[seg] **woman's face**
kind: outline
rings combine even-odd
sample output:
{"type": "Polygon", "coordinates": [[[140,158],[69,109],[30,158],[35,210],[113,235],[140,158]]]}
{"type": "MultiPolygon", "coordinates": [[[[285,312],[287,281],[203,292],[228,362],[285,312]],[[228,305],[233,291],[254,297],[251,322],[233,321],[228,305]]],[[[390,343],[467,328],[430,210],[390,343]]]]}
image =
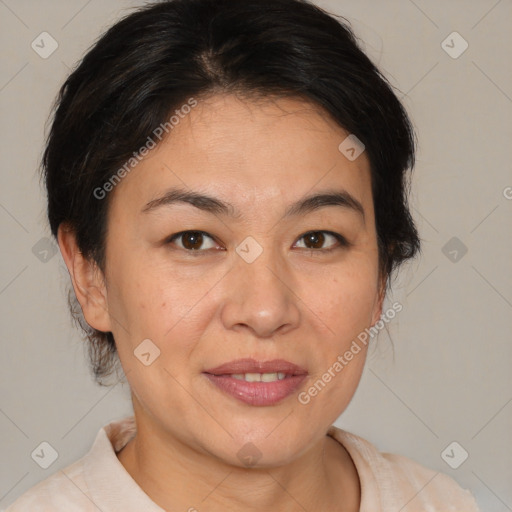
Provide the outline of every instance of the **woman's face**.
{"type": "Polygon", "coordinates": [[[359,334],[379,319],[382,301],[369,165],[365,152],[352,161],[338,147],[349,134],[306,102],[290,99],[256,102],[219,94],[201,102],[178,123],[169,136],[115,187],[109,212],[105,275],[108,319],[133,396],[138,423],[158,437],[235,465],[277,466],[290,462],[317,443],[351,400],[361,375],[366,354],[365,346],[338,372],[332,369],[359,334]],[[314,195],[349,195],[361,205],[364,214],[348,201],[321,199],[303,202],[314,195]],[[176,192],[210,198],[180,199],[176,192]],[[320,379],[324,384],[311,393],[306,392],[320,379]],[[350,245],[345,245],[331,233],[340,235],[350,245]],[[331,379],[321,378],[331,368],[331,379]]]}

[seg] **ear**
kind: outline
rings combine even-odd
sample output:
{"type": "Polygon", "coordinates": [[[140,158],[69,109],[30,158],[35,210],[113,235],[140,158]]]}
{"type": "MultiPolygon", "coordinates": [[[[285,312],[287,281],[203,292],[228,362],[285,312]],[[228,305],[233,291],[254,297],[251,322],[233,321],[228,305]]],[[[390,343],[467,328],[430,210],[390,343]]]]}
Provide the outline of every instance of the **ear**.
{"type": "Polygon", "coordinates": [[[375,304],[372,317],[371,326],[375,325],[375,324],[380,318],[382,314],[383,300],[384,302],[387,281],[387,277],[385,275],[380,277],[379,276],[378,293],[377,298],[375,304]]]}
{"type": "Polygon", "coordinates": [[[57,238],[60,250],[70,275],[75,294],[81,306],[84,317],[87,323],[92,327],[103,332],[107,332],[111,331],[111,327],[110,316],[108,312],[108,308],[106,288],[103,274],[95,262],[84,258],[77,245],[76,238],[74,230],[64,223],[59,226],[57,238]]]}

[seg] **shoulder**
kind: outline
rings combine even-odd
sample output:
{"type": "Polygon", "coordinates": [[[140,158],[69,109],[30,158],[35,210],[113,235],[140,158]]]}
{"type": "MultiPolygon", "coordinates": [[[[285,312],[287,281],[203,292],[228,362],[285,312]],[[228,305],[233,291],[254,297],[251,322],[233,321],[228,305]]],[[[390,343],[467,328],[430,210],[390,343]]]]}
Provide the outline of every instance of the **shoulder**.
{"type": "Polygon", "coordinates": [[[89,501],[83,470],[83,458],[65,468],[60,470],[34,486],[27,491],[8,507],[5,512],[44,512],[65,510],[70,512],[81,511],[85,512],[91,510],[97,511],[96,507],[89,501]]]}
{"type": "Polygon", "coordinates": [[[463,489],[450,477],[444,473],[431,470],[406,457],[399,455],[379,452],[374,445],[364,439],[333,426],[329,429],[329,434],[344,446],[352,458],[358,472],[361,484],[361,511],[372,510],[402,510],[402,512],[415,512],[435,510],[446,512],[479,512],[476,502],[470,491],[463,489]]]}
{"type": "Polygon", "coordinates": [[[96,512],[101,509],[100,505],[108,500],[114,489],[118,491],[116,495],[120,500],[131,492],[131,498],[134,503],[139,499],[141,493],[134,482],[121,465],[116,456],[116,451],[120,450],[135,433],[135,424],[133,416],[109,423],[99,430],[91,448],[84,456],[72,464],[58,471],[28,490],[7,508],[6,512],[55,512],[59,511],[72,512],[96,512]]]}
{"type": "Polygon", "coordinates": [[[402,499],[410,500],[411,508],[421,505],[425,507],[430,506],[429,510],[438,510],[458,512],[462,510],[466,512],[479,512],[478,507],[474,498],[470,491],[461,487],[454,479],[443,473],[431,470],[406,457],[394,454],[382,453],[382,458],[385,462],[385,470],[379,477],[383,480],[392,476],[402,491],[402,499]]]}
{"type": "MultiPolygon", "coordinates": [[[[90,449],[84,456],[72,464],[58,471],[33,487],[20,496],[5,512],[55,512],[59,511],[72,512],[96,512],[100,509],[99,502],[110,489],[105,489],[104,482],[108,480],[113,484],[113,480],[118,481],[120,475],[125,478],[124,485],[127,479],[115,455],[115,451],[121,449],[135,432],[135,424],[133,416],[114,421],[100,428],[90,449]]],[[[128,484],[132,483],[128,478],[128,484]]]]}

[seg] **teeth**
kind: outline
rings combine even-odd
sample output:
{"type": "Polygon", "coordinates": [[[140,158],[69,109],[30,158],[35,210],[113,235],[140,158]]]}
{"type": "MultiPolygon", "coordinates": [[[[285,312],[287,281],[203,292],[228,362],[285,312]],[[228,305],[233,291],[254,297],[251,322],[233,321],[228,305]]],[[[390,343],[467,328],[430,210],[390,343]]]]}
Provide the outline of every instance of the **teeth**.
{"type": "Polygon", "coordinates": [[[232,374],[231,377],[240,380],[244,380],[247,382],[274,382],[278,380],[282,380],[286,377],[285,373],[279,372],[277,373],[262,373],[264,374],[256,373],[236,374],[232,374]]]}

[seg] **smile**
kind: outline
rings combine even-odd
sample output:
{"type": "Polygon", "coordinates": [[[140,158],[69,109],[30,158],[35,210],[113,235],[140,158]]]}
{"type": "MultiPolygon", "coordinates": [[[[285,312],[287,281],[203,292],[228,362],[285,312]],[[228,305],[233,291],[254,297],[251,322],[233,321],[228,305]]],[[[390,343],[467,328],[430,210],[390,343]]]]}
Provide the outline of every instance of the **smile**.
{"type": "Polygon", "coordinates": [[[240,359],[216,367],[203,372],[207,379],[222,393],[249,405],[256,406],[274,406],[295,392],[308,375],[307,371],[295,364],[282,360],[276,360],[260,362],[250,359],[240,359]]]}

